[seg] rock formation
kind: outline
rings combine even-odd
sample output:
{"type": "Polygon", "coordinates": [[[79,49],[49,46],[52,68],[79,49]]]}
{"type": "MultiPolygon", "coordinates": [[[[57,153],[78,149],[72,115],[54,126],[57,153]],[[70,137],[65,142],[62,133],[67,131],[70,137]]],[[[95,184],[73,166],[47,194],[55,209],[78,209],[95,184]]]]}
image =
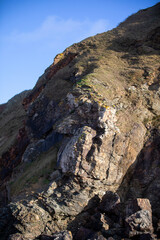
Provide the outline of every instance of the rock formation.
{"type": "Polygon", "coordinates": [[[46,240],[57,239],[68,240],[139,239],[156,239],[160,237],[160,208],[159,204],[160,192],[160,74],[160,3],[152,7],[141,11],[131,16],[113,30],[92,37],[71,46],[62,53],[56,56],[53,63],[38,80],[34,88],[16,96],[7,103],[0,106],[0,201],[0,233],[1,239],[20,240],[30,240],[37,239],[46,240]]]}

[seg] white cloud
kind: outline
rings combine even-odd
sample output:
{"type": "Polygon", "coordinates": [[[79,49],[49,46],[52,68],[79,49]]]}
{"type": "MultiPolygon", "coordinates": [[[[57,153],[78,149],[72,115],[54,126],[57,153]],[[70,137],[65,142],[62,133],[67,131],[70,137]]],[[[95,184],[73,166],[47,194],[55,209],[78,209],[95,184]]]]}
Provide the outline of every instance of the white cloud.
{"type": "Polygon", "coordinates": [[[108,21],[104,19],[100,19],[96,21],[85,20],[83,21],[77,21],[72,19],[64,20],[64,19],[53,16],[48,16],[40,26],[36,29],[30,32],[20,32],[16,31],[12,32],[9,36],[5,37],[5,41],[6,40],[19,43],[30,43],[39,41],[44,40],[51,40],[57,42],[57,40],[64,38],[66,39],[69,38],[73,38],[73,41],[78,41],[95,34],[107,31],[108,21]]]}

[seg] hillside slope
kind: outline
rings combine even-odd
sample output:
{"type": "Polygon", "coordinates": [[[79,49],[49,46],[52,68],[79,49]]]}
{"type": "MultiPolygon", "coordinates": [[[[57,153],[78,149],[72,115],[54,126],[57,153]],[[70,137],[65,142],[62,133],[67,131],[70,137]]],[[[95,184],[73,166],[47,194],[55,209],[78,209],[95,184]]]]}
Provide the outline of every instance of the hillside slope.
{"type": "Polygon", "coordinates": [[[0,107],[0,177],[1,202],[0,221],[1,239],[19,240],[17,239],[75,239],[79,240],[92,239],[155,239],[160,236],[160,208],[159,204],[160,194],[160,73],[160,3],[150,8],[142,10],[128,18],[115,29],[95,36],[73,45],[55,57],[54,61],[39,79],[33,89],[18,96],[16,101],[12,101],[0,107]]]}

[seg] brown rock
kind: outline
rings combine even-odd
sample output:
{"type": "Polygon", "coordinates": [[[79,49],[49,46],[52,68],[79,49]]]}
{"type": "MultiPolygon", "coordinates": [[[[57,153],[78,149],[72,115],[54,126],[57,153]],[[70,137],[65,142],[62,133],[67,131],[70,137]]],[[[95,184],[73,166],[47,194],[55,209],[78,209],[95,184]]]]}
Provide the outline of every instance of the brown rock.
{"type": "Polygon", "coordinates": [[[152,216],[152,212],[151,205],[149,199],[140,198],[136,198],[136,199],[128,201],[127,203],[126,210],[126,216],[129,216],[137,212],[138,211],[145,210],[149,211],[152,216]]]}
{"type": "Polygon", "coordinates": [[[22,234],[16,233],[17,234],[13,234],[9,236],[8,240],[26,240],[28,239],[24,238],[22,234]]]}
{"type": "Polygon", "coordinates": [[[19,202],[10,205],[10,208],[12,212],[12,216],[13,216],[15,220],[15,224],[14,227],[22,234],[24,238],[29,239],[33,239],[38,236],[44,231],[45,227],[50,220],[51,223],[51,216],[43,209],[36,205],[34,201],[33,200],[29,202],[28,201],[27,205],[19,202]]]}

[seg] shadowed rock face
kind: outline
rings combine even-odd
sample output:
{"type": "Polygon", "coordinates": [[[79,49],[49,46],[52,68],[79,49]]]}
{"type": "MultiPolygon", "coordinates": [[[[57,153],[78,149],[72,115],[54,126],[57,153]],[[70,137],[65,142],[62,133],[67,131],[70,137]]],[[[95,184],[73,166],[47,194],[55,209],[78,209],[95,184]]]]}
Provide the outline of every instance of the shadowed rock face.
{"type": "Polygon", "coordinates": [[[0,107],[0,113],[2,113],[6,106],[6,104],[1,104],[0,107]]]}
{"type": "Polygon", "coordinates": [[[38,80],[33,90],[21,94],[12,99],[6,104],[0,107],[0,174],[1,205],[5,205],[0,212],[0,228],[2,239],[22,240],[33,239],[122,239],[155,239],[159,233],[160,211],[158,203],[159,196],[160,176],[159,170],[160,158],[159,148],[160,142],[159,132],[160,114],[160,94],[159,90],[160,72],[160,44],[159,39],[160,3],[151,8],[140,11],[130,17],[113,30],[87,39],[66,49],[63,53],[57,55],[53,63],[38,80]]]}
{"type": "Polygon", "coordinates": [[[22,155],[24,152],[29,142],[28,133],[27,135],[25,123],[26,114],[23,108],[22,103],[23,98],[26,96],[29,91],[25,91],[17,95],[10,100],[7,103],[0,106],[1,110],[2,110],[0,114],[0,205],[6,203],[7,201],[8,196],[6,183],[10,178],[15,167],[18,166],[21,161],[22,155]]]}
{"type": "Polygon", "coordinates": [[[152,206],[153,216],[153,223],[155,228],[158,229],[158,225],[160,214],[159,202],[160,194],[159,194],[160,172],[159,166],[160,162],[160,151],[159,153],[160,136],[158,131],[154,129],[152,133],[152,135],[145,144],[138,157],[137,160],[135,167],[132,169],[130,169],[124,178],[123,182],[120,187],[121,188],[117,191],[124,197],[125,201],[129,198],[137,197],[142,198],[146,198],[150,200],[152,206]]]}
{"type": "Polygon", "coordinates": [[[0,159],[0,168],[1,170],[0,175],[0,179],[1,181],[6,180],[4,179],[8,177],[11,175],[13,168],[17,166],[20,162],[21,157],[27,146],[29,142],[26,132],[25,127],[24,127],[20,129],[19,128],[19,132],[15,143],[9,150],[10,151],[5,152],[0,159]]]}

